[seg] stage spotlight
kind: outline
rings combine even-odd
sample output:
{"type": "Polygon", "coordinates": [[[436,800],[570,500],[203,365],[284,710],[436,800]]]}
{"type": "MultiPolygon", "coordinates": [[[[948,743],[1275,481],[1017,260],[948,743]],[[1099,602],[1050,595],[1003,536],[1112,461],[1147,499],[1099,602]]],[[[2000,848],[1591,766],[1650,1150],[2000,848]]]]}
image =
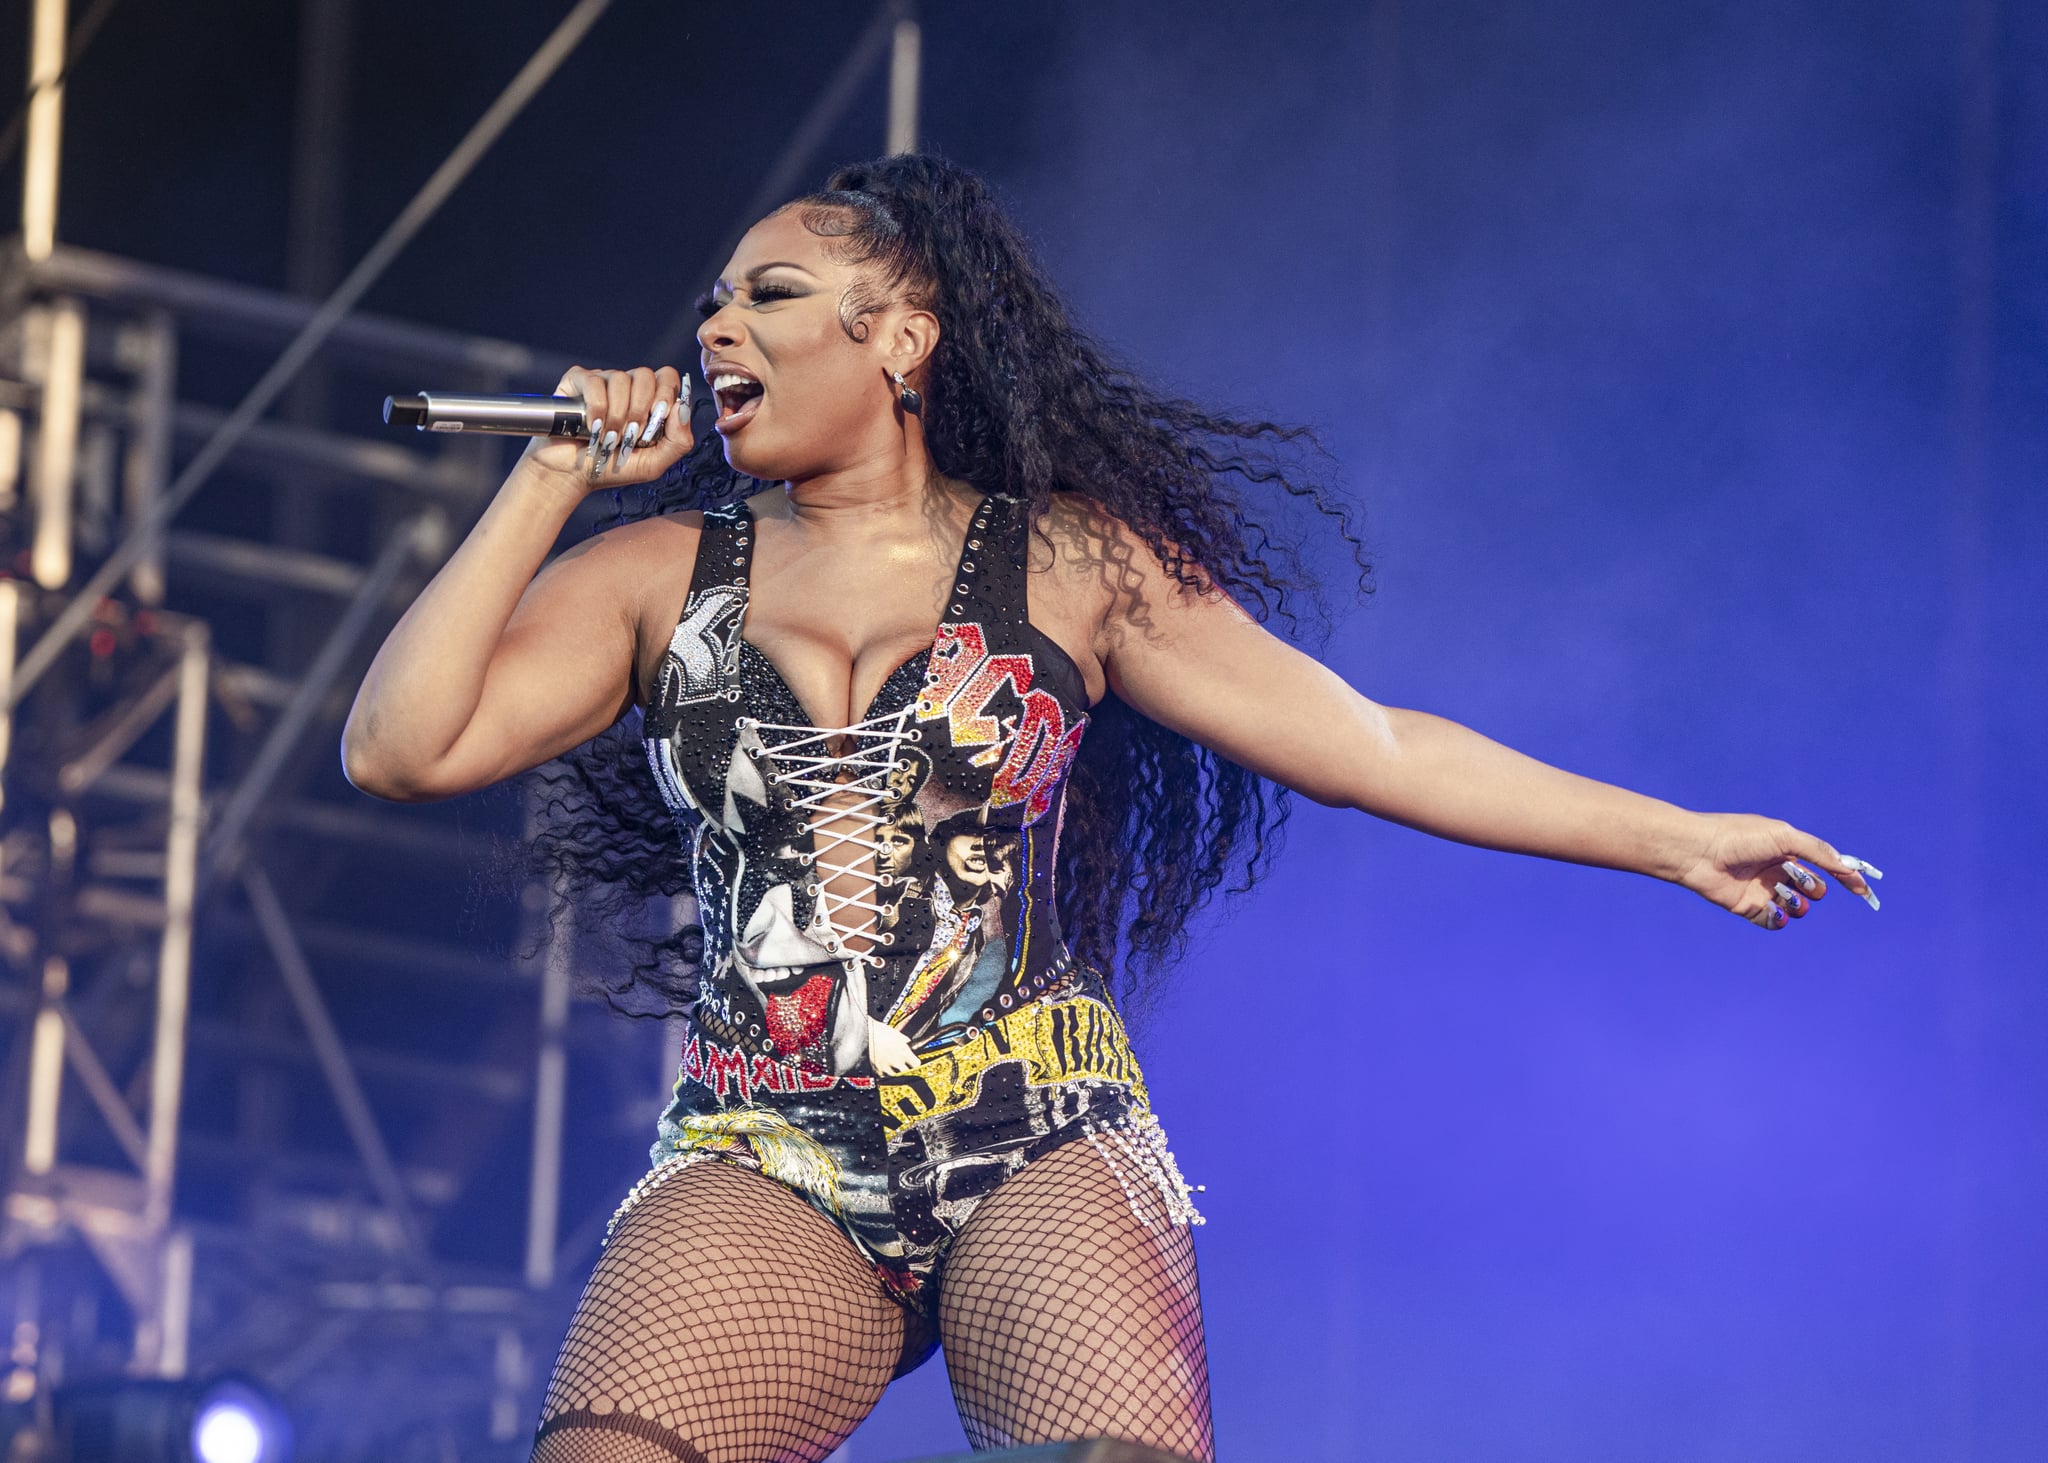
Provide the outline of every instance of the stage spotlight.
{"type": "Polygon", "coordinates": [[[191,1450],[196,1463],[285,1463],[285,1442],[282,1412],[267,1397],[245,1384],[231,1379],[214,1383],[201,1396],[191,1429],[191,1450]]]}
{"type": "Polygon", "coordinates": [[[286,1417],[278,1404],[256,1385],[236,1376],[200,1382],[106,1379],[61,1387],[52,1398],[58,1445],[56,1457],[64,1463],[289,1463],[290,1441],[286,1417]]]}

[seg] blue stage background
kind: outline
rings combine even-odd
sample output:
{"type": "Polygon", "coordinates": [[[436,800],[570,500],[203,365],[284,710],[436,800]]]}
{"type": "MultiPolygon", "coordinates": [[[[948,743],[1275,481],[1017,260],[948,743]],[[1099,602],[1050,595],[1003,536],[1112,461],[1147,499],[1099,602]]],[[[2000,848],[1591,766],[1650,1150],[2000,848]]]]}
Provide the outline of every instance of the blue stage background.
{"type": "MultiPolygon", "coordinates": [[[[1080,312],[1131,359],[1197,398],[1320,426],[1367,514],[1380,590],[1367,605],[1342,604],[1326,658],[1375,699],[1450,715],[1544,759],[1687,804],[1781,815],[1886,869],[1881,913],[1837,890],[1807,923],[1773,937],[1649,881],[1457,848],[1350,814],[1302,806],[1274,876],[1207,936],[1143,1036],[1157,1103],[1210,1220],[1200,1241],[1221,1457],[1434,1460],[2027,1460],[2048,1449],[2048,1271],[2044,1043],[2042,692],[2042,22],[2013,8],[2004,19],[1992,369],[1979,465],[1959,432],[1957,17],[1942,5],[1609,6],[1403,6],[1395,37],[1364,7],[1140,5],[1093,11],[1030,111],[1042,150],[1008,184],[1080,312]]],[[[851,1446],[864,1463],[945,1426],[944,1388],[922,1375],[851,1446]]]]}

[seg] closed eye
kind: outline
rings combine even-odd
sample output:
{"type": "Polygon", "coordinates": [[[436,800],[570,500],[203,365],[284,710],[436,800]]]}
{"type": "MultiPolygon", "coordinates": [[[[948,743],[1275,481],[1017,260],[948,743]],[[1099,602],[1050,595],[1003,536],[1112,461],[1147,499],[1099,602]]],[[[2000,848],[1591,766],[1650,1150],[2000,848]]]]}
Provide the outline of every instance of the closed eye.
{"type": "MultiPolygon", "coordinates": [[[[805,292],[799,291],[785,284],[771,283],[755,283],[748,292],[753,303],[757,305],[764,302],[796,298],[805,292]]],[[[729,298],[720,300],[712,290],[699,295],[695,303],[695,311],[701,318],[708,319],[733,301],[729,298]]]]}

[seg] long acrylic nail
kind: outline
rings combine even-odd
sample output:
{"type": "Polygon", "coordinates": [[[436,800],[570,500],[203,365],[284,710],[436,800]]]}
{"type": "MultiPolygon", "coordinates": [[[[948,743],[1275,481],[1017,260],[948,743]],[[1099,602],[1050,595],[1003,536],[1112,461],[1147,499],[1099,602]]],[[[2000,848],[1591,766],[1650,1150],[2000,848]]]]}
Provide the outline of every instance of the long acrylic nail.
{"type": "Polygon", "coordinates": [[[1783,909],[1773,905],[1769,911],[1768,928],[1775,930],[1784,928],[1789,921],[1789,917],[1783,909]]]}
{"type": "Polygon", "coordinates": [[[679,414],[687,421],[691,413],[692,397],[692,379],[688,374],[681,375],[677,407],[679,414]]]}
{"type": "Polygon", "coordinates": [[[640,426],[636,423],[630,423],[621,438],[621,449],[614,465],[614,470],[623,471],[636,445],[640,439],[640,426]]]}
{"type": "Polygon", "coordinates": [[[640,441],[644,444],[657,441],[669,411],[669,404],[658,400],[651,409],[648,422],[645,431],[641,434],[640,441]]]}
{"type": "Polygon", "coordinates": [[[1799,893],[1784,883],[1780,882],[1774,885],[1774,891],[1788,914],[1796,914],[1802,911],[1804,901],[1799,893]]]}
{"type": "Polygon", "coordinates": [[[1788,860],[1781,865],[1788,877],[1797,885],[1801,892],[1810,895],[1819,887],[1819,880],[1812,874],[1796,862],[1788,860]]]}
{"type": "Polygon", "coordinates": [[[605,434],[594,477],[600,477],[613,466],[613,455],[619,442],[620,434],[615,430],[608,430],[605,434]]]}
{"type": "Polygon", "coordinates": [[[601,472],[600,461],[604,423],[599,417],[590,423],[589,434],[589,453],[586,469],[586,475],[594,480],[601,472]]]}
{"type": "Polygon", "coordinates": [[[1848,855],[1841,855],[1841,861],[1846,867],[1871,879],[1883,879],[1883,872],[1867,862],[1848,855]]]}

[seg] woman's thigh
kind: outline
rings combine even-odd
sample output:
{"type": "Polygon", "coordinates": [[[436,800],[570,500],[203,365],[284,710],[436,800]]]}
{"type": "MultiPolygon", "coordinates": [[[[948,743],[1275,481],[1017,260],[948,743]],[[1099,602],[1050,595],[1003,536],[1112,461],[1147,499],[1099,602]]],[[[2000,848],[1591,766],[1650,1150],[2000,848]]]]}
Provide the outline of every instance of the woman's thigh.
{"type": "Polygon", "coordinates": [[[940,1294],[940,1326],[954,1397],[970,1439],[979,1448],[1111,1436],[1206,1460],[1213,1454],[1207,1371],[1192,1239],[1187,1225],[1170,1223],[1164,1204],[1142,1187],[1135,1190],[1143,1221],[1115,1171],[1091,1142],[1076,1139],[1024,1167],[977,1208],[947,1258],[940,1294]]]}
{"type": "Polygon", "coordinates": [[[596,1266],[570,1325],[547,1392],[534,1463],[814,1463],[835,1449],[870,1411],[886,1386],[903,1344],[904,1313],[881,1293],[871,1267],[845,1236],[807,1203],[774,1181],[721,1161],[689,1166],[650,1192],[624,1217],[596,1266]]]}

